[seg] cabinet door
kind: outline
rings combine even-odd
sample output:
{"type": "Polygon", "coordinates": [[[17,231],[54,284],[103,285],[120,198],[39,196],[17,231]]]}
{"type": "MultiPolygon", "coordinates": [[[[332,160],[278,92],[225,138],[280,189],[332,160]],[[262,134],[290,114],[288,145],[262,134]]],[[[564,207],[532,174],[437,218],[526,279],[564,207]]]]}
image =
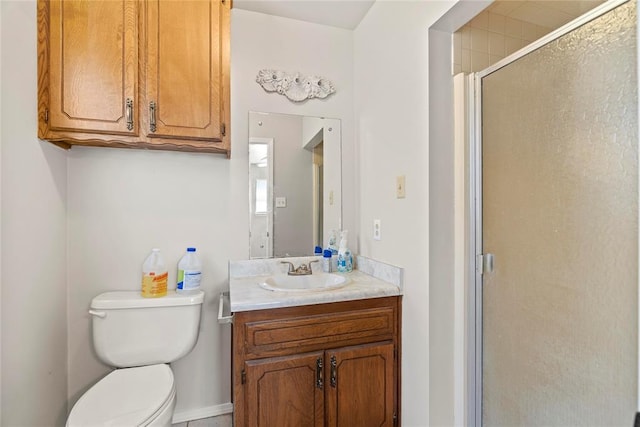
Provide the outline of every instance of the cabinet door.
{"type": "Polygon", "coordinates": [[[138,75],[137,12],[137,2],[132,0],[52,0],[49,5],[49,56],[49,127],[54,130],[119,134],[136,134],[137,128],[133,115],[136,109],[136,88],[138,75]]]}
{"type": "Polygon", "coordinates": [[[327,383],[327,427],[376,427],[381,426],[392,427],[394,422],[395,398],[394,347],[393,343],[378,344],[349,347],[337,350],[327,351],[326,358],[328,365],[329,379],[327,383]]]}
{"type": "Polygon", "coordinates": [[[146,106],[149,110],[145,133],[148,137],[184,138],[217,142],[222,141],[222,103],[224,95],[222,86],[222,45],[221,28],[227,15],[221,0],[191,1],[149,0],[145,3],[147,8],[146,47],[146,106]]]}
{"type": "Polygon", "coordinates": [[[290,356],[249,361],[245,362],[246,380],[246,401],[245,410],[247,427],[323,427],[324,423],[323,357],[323,352],[316,352],[290,356]]]}

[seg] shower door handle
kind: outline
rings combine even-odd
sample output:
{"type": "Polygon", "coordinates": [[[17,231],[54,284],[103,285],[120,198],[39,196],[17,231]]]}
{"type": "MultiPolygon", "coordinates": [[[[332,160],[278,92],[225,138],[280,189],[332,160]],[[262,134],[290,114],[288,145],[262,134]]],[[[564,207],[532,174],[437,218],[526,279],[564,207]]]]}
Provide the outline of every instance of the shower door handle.
{"type": "Polygon", "coordinates": [[[486,253],[488,254],[481,254],[477,256],[476,270],[480,274],[490,273],[494,271],[494,254],[486,253]]]}

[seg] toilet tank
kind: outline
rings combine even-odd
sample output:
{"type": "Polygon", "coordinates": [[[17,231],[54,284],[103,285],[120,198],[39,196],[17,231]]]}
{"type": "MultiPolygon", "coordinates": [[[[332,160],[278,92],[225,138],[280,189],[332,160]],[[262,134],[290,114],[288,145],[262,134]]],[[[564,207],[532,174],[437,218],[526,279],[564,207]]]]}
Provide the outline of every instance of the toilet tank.
{"type": "Polygon", "coordinates": [[[92,327],[94,347],[98,357],[105,363],[114,367],[130,367],[172,362],[188,354],[196,344],[199,330],[201,311],[204,295],[202,291],[192,294],[178,294],[170,290],[168,295],[160,298],[143,298],[139,292],[129,291],[105,292],[97,296],[91,302],[92,327]]]}

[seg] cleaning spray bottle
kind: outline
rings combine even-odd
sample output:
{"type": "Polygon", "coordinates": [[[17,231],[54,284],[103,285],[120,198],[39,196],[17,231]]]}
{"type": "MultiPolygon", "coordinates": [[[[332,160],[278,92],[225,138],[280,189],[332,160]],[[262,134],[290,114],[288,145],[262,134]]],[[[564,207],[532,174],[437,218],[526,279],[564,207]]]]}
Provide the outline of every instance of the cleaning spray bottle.
{"type": "Polygon", "coordinates": [[[337,241],[337,232],[334,228],[332,231],[331,229],[329,236],[329,240],[327,249],[331,251],[332,257],[331,256],[332,264],[332,271],[338,271],[337,266],[337,259],[338,247],[336,243],[337,241]]]}
{"type": "Polygon", "coordinates": [[[142,267],[142,277],[141,296],[150,298],[161,297],[167,295],[167,284],[168,274],[165,262],[158,248],[154,248],[147,258],[145,260],[142,267]]]}
{"type": "Polygon", "coordinates": [[[338,251],[337,260],[337,271],[345,273],[353,271],[353,260],[351,252],[347,246],[347,237],[348,231],[344,229],[341,233],[341,239],[338,251]]]}

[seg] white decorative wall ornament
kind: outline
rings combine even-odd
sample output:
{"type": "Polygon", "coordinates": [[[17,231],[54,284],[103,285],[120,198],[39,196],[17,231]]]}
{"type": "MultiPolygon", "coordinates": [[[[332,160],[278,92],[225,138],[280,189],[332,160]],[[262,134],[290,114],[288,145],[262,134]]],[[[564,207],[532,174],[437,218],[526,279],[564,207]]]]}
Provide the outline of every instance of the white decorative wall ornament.
{"type": "Polygon", "coordinates": [[[336,91],[332,82],[327,79],[317,76],[301,76],[300,73],[289,74],[284,71],[265,69],[259,71],[256,80],[267,92],[276,92],[287,97],[290,101],[299,102],[314,98],[325,98],[336,91]]]}

